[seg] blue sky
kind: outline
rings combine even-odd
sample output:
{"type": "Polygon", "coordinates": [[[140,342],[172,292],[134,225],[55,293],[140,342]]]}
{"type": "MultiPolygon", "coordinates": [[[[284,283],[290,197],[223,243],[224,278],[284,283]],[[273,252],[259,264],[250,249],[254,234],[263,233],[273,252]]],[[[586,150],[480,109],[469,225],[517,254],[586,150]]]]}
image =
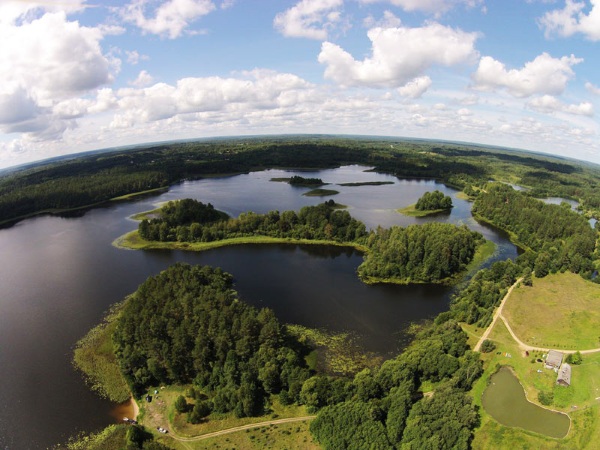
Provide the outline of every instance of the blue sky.
{"type": "Polygon", "coordinates": [[[0,168],[68,153],[155,141],[221,136],[303,133],[360,134],[456,140],[528,149],[600,163],[600,69],[600,0],[102,0],[61,0],[53,1],[1,0],[0,13],[0,168]]]}

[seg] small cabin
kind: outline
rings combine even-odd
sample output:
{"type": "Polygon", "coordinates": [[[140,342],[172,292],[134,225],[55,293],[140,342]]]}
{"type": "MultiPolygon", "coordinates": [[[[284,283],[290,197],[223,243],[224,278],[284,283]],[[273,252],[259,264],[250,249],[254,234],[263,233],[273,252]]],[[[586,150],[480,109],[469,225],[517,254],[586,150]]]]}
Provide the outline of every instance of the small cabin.
{"type": "Polygon", "coordinates": [[[571,382],[571,367],[568,363],[564,363],[560,366],[556,383],[563,386],[570,386],[571,382]]]}
{"type": "Polygon", "coordinates": [[[545,363],[545,368],[550,369],[558,370],[561,366],[563,359],[563,353],[559,352],[555,350],[550,350],[547,355],[545,363]]]}

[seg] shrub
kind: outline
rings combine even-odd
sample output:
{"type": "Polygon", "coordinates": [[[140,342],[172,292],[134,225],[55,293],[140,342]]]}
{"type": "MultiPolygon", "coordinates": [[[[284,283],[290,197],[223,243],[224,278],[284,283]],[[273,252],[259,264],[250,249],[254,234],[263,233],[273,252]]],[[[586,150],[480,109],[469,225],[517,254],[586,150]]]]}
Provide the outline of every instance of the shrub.
{"type": "Polygon", "coordinates": [[[495,350],[496,348],[496,344],[492,341],[487,339],[485,340],[484,340],[481,346],[481,352],[484,353],[489,353],[495,350]]]}

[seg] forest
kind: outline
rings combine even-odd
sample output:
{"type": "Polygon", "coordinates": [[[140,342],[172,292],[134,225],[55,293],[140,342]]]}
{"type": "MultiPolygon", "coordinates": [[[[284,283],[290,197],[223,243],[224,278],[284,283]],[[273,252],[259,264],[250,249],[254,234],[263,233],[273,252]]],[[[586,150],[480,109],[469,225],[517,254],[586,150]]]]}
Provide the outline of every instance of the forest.
{"type": "Polygon", "coordinates": [[[438,190],[434,190],[436,191],[424,193],[422,197],[418,199],[414,209],[420,211],[445,210],[453,208],[451,196],[444,196],[444,194],[438,190]]]}
{"type": "Polygon", "coordinates": [[[359,277],[366,282],[439,283],[463,271],[468,263],[472,260],[479,245],[485,243],[481,234],[470,231],[467,227],[441,223],[431,223],[406,227],[394,227],[367,232],[364,224],[351,217],[347,211],[336,209],[333,200],[314,206],[302,207],[298,213],[291,211],[271,211],[265,214],[243,213],[237,218],[228,219],[217,213],[211,205],[205,205],[195,200],[186,199],[176,202],[170,202],[161,209],[158,217],[142,220],[138,227],[139,235],[148,241],[209,242],[241,237],[264,236],[282,238],[327,241],[351,245],[357,245],[366,250],[363,263],[358,268],[359,277]],[[193,213],[183,212],[189,207],[212,211],[212,215],[203,222],[195,221],[193,213]]]}
{"type": "Polygon", "coordinates": [[[176,410],[189,413],[189,421],[201,420],[212,412],[232,412],[239,417],[262,415],[274,395],[284,404],[302,404],[318,416],[311,424],[311,432],[325,449],[414,448],[467,449],[479,415],[466,393],[482,371],[482,365],[476,353],[468,351],[467,338],[457,322],[448,318],[423,326],[405,352],[374,369],[364,369],[352,377],[335,377],[309,371],[304,359],[308,349],[291,337],[269,308],[259,310],[244,303],[232,288],[232,276],[216,268],[178,263],[144,282],[126,302],[121,312],[113,338],[117,360],[133,392],[141,394],[147,387],[165,383],[192,384],[196,401],[190,406],[183,397],[177,399],[176,410]],[[434,396],[419,393],[419,386],[426,381],[439,383],[434,396]]]}
{"type": "Polygon", "coordinates": [[[376,171],[400,177],[434,179],[460,189],[472,190],[473,186],[482,187],[490,180],[512,182],[529,188],[529,195],[537,197],[552,196],[577,200],[587,215],[600,217],[600,187],[598,183],[599,169],[594,166],[530,153],[497,149],[493,151],[470,145],[416,141],[405,139],[319,137],[297,137],[247,138],[167,144],[127,150],[110,151],[80,156],[71,160],[40,163],[9,172],[0,177],[0,223],[13,223],[22,218],[45,212],[55,213],[105,202],[117,197],[170,185],[186,179],[195,179],[210,175],[239,173],[275,167],[306,168],[331,168],[346,164],[361,164],[373,167],[376,171]]]}
{"type": "Polygon", "coordinates": [[[550,272],[565,270],[581,274],[589,278],[593,270],[592,261],[596,245],[597,231],[591,228],[586,217],[571,210],[570,205],[558,205],[546,204],[499,182],[487,185],[485,189],[477,198],[473,205],[472,212],[475,217],[482,219],[516,236],[517,244],[529,251],[528,255],[533,259],[531,267],[539,278],[550,272]]]}
{"type": "Polygon", "coordinates": [[[120,368],[133,392],[140,395],[148,386],[162,384],[192,384],[210,395],[210,405],[202,417],[213,411],[223,413],[233,411],[237,417],[253,416],[263,414],[269,394],[285,394],[291,403],[299,400],[302,383],[311,376],[304,360],[305,349],[287,333],[285,328],[268,308],[259,310],[241,301],[232,287],[232,276],[210,266],[191,266],[178,263],[156,276],[146,280],[126,303],[119,317],[113,340],[120,368]]]}

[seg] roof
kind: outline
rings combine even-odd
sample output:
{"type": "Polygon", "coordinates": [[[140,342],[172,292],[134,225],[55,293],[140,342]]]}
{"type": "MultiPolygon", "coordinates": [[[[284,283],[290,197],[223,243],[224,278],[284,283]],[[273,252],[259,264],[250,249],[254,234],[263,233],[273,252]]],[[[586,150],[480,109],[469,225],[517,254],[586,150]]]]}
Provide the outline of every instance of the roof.
{"type": "Polygon", "coordinates": [[[563,359],[563,353],[559,352],[555,350],[550,350],[546,358],[546,365],[558,368],[560,367],[563,359]]]}
{"type": "Polygon", "coordinates": [[[558,372],[557,383],[560,384],[569,386],[571,383],[571,366],[567,363],[563,363],[560,368],[558,372]]]}

